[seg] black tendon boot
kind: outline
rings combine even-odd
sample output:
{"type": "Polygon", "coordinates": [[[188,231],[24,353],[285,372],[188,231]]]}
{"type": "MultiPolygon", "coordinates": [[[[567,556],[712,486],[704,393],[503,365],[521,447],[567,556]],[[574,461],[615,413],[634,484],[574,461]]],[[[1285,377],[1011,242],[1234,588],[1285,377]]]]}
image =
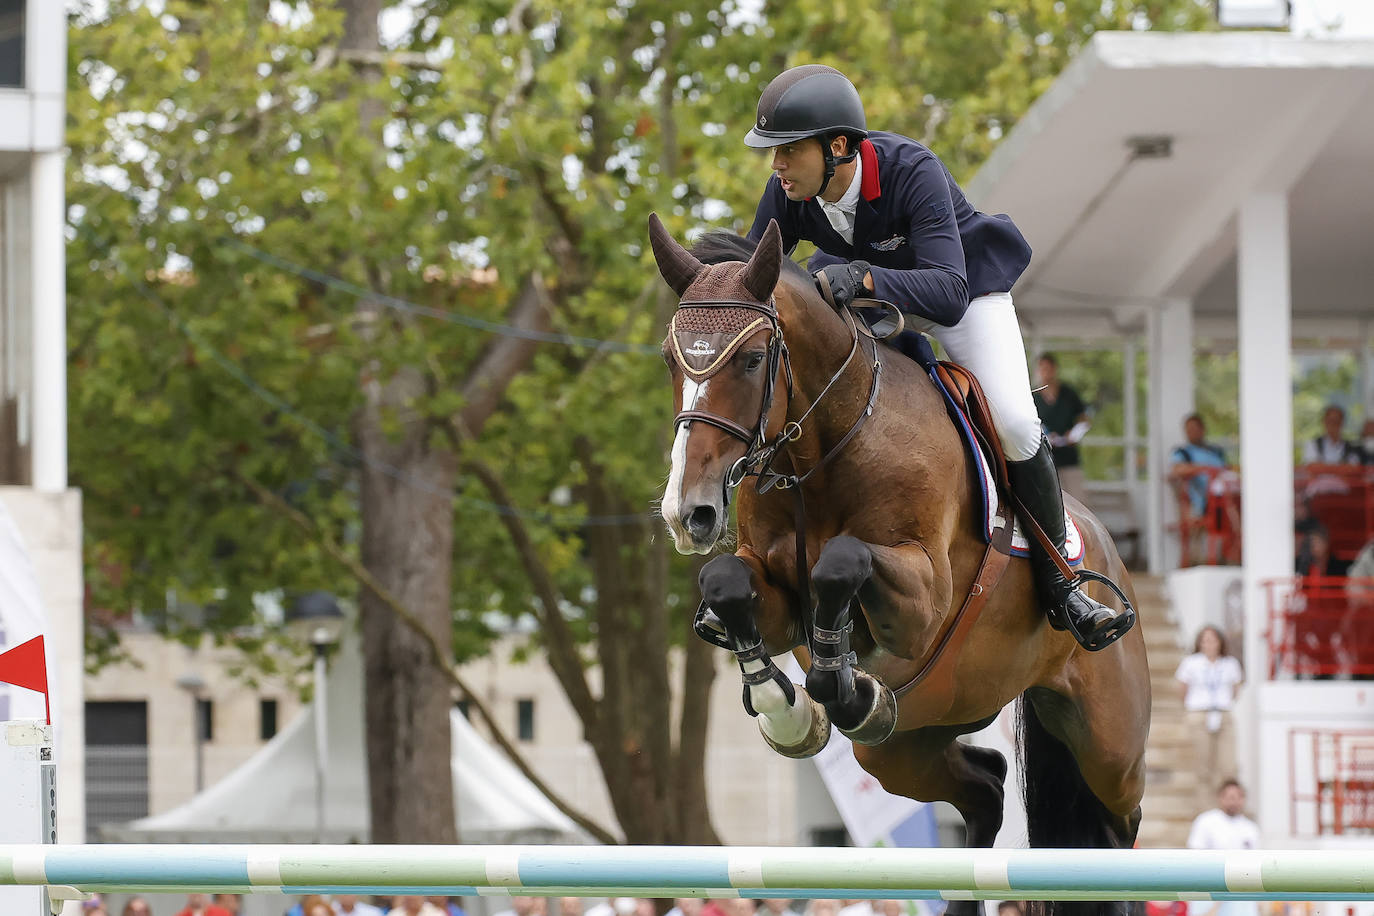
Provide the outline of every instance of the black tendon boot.
{"type": "MultiPolygon", "coordinates": [[[[1100,650],[1120,638],[1134,622],[1133,612],[1121,615],[1080,591],[1077,582],[1068,580],[1031,533],[1026,531],[1039,598],[1052,626],[1058,630],[1069,630],[1083,647],[1092,651],[1100,650]]],[[[1039,525],[1062,555],[1065,547],[1066,533],[1062,494],[1049,443],[1042,440],[1040,450],[1030,460],[1007,462],[1012,491],[1034,522],[1039,525]]]]}

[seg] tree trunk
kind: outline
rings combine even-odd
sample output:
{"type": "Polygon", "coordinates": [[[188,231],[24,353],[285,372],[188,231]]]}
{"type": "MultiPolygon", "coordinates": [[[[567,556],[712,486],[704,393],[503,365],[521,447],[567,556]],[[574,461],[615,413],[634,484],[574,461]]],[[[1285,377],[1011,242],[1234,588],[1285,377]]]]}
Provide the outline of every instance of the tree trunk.
{"type": "MultiPolygon", "coordinates": [[[[455,460],[452,452],[433,448],[440,440],[423,417],[409,415],[408,403],[425,395],[423,379],[418,371],[406,368],[388,381],[369,386],[367,404],[358,420],[358,440],[367,462],[362,469],[362,563],[387,589],[418,616],[443,647],[451,643],[451,578],[455,460]]],[[[455,843],[457,837],[451,766],[451,685],[445,673],[433,664],[420,636],[396,619],[392,611],[368,590],[362,590],[360,602],[365,671],[365,697],[372,843],[455,843]]]]}
{"type": "MultiPolygon", "coordinates": [[[[587,724],[587,733],[604,775],[613,808],[629,844],[713,843],[715,837],[706,803],[704,744],[710,684],[714,674],[710,646],[687,644],[681,708],[676,736],[671,705],[667,546],[664,539],[651,537],[653,521],[648,518],[616,526],[598,526],[587,530],[587,545],[596,585],[597,654],[602,671],[602,695],[596,722],[587,724]]],[[[579,458],[587,475],[586,493],[589,510],[596,515],[630,514],[633,510],[606,481],[589,442],[579,442],[579,458]]]]}
{"type": "MultiPolygon", "coordinates": [[[[437,451],[433,424],[412,407],[430,393],[424,374],[410,366],[387,378],[364,378],[366,404],[356,422],[356,439],[364,460],[361,475],[362,563],[446,647],[451,644],[451,576],[456,456],[446,448],[437,451]]],[[[359,599],[365,679],[365,713],[372,843],[456,843],[456,814],[452,786],[450,714],[452,700],[449,680],[430,658],[420,635],[409,630],[374,593],[364,588],[359,599]]],[[[378,16],[383,0],[335,0],[345,16],[340,51],[379,51],[378,16]]],[[[382,110],[376,99],[362,98],[357,105],[361,129],[378,131],[382,110]]],[[[359,83],[372,84],[381,76],[375,64],[357,66],[359,83]]],[[[375,156],[378,168],[385,168],[379,132],[375,156]]]]}

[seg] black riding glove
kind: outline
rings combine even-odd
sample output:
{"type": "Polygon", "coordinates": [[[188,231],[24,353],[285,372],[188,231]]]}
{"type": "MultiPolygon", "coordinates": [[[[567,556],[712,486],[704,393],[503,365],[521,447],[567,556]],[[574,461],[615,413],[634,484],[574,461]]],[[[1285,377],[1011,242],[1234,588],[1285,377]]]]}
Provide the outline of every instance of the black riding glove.
{"type": "Polygon", "coordinates": [[[871,265],[867,261],[857,260],[851,262],[828,265],[817,275],[817,285],[827,281],[837,307],[842,308],[851,304],[856,297],[864,296],[869,292],[864,284],[864,277],[871,271],[871,265]]]}

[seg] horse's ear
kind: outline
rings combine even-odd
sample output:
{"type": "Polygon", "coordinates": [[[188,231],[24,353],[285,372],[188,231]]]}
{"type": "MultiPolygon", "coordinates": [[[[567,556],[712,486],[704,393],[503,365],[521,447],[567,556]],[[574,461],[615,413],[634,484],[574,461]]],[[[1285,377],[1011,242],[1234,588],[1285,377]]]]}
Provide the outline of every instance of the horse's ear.
{"type": "Polygon", "coordinates": [[[740,278],[743,285],[757,300],[766,302],[771,298],[779,277],[782,254],[782,244],[780,230],[776,220],[771,220],[740,278]]]}
{"type": "Polygon", "coordinates": [[[649,215],[649,237],[659,270],[663,278],[679,297],[683,295],[705,265],[673,239],[655,212],[649,215]]]}

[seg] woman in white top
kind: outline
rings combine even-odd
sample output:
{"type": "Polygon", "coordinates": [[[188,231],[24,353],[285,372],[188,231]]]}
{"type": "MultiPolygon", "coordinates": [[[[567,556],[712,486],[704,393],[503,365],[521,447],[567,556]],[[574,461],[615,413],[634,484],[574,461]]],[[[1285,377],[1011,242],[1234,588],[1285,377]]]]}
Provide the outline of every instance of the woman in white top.
{"type": "Polygon", "coordinates": [[[1209,807],[1214,787],[1222,780],[1236,777],[1236,755],[1232,710],[1236,692],[1243,682],[1244,676],[1239,662],[1226,651],[1225,638],[1216,627],[1206,626],[1196,637],[1194,653],[1184,658],[1174,675],[1183,688],[1186,721],[1194,742],[1197,782],[1196,793],[1199,810],[1209,807]]]}

